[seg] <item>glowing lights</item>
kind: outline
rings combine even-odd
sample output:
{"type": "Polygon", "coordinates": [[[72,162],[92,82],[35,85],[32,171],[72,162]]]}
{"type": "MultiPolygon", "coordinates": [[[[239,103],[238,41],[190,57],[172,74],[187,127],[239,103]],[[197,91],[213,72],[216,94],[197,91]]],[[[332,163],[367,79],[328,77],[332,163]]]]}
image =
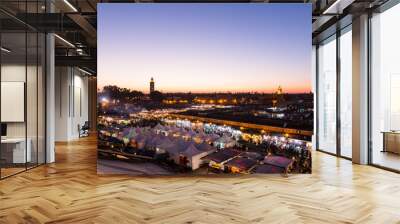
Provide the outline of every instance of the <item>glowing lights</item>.
{"type": "Polygon", "coordinates": [[[101,105],[104,107],[108,106],[109,102],[109,101],[106,97],[102,97],[104,98],[101,98],[101,105]]]}
{"type": "Polygon", "coordinates": [[[1,51],[8,53],[9,53],[12,51],[4,47],[1,47],[1,49],[0,47],[1,51]]]}
{"type": "Polygon", "coordinates": [[[78,10],[67,0],[63,0],[65,4],[69,6],[69,8],[71,8],[74,12],[78,12],[78,10]]]}
{"type": "Polygon", "coordinates": [[[344,9],[352,3],[355,1],[353,0],[338,0],[334,1],[332,5],[331,5],[322,13],[323,15],[336,14],[342,14],[344,9]]]}
{"type": "Polygon", "coordinates": [[[104,97],[100,100],[103,102],[108,103],[110,101],[105,97],[104,97]]]}
{"type": "Polygon", "coordinates": [[[90,76],[93,75],[93,74],[85,70],[78,67],[78,70],[85,74],[90,75],[90,76]]]}
{"type": "Polygon", "coordinates": [[[69,46],[73,48],[75,48],[75,45],[65,39],[57,34],[54,34],[55,38],[56,37],[63,42],[69,46]]]}

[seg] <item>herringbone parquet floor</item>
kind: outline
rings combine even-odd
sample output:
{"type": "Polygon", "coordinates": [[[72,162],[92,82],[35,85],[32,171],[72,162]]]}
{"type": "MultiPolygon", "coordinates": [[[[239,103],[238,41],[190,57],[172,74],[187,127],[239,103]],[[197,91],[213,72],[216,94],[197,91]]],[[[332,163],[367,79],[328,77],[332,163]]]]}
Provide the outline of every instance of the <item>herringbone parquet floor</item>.
{"type": "Polygon", "coordinates": [[[153,223],[287,223],[400,223],[400,175],[368,166],[352,165],[350,161],[340,159],[318,152],[314,153],[313,164],[313,175],[293,175],[287,178],[273,175],[261,176],[228,177],[142,178],[124,176],[97,176],[96,171],[96,142],[94,138],[87,138],[80,141],[57,145],[57,163],[43,166],[19,175],[0,181],[0,223],[153,223]]]}

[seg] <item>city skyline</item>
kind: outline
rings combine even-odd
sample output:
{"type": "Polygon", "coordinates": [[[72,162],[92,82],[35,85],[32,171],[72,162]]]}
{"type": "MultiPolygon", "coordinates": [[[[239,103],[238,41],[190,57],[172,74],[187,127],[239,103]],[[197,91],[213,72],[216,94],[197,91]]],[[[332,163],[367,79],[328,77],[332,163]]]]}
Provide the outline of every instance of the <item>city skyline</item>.
{"type": "MultiPolygon", "coordinates": [[[[272,94],[278,92],[276,91],[281,91],[281,93],[286,93],[293,94],[300,93],[298,94],[306,93],[304,94],[311,93],[311,89],[309,92],[286,92],[283,86],[282,85],[278,85],[275,89],[271,90],[271,92],[260,92],[251,90],[243,91],[211,91],[197,92],[193,92],[189,90],[185,91],[180,91],[168,92],[160,90],[156,88],[156,81],[153,76],[150,79],[149,85],[148,87],[149,91],[144,91],[142,92],[146,94],[149,93],[156,91],[164,93],[168,93],[172,94],[175,93],[191,93],[198,94],[217,93],[221,93],[226,94],[224,93],[240,94],[249,93],[268,94],[272,94]]],[[[127,88],[132,91],[143,91],[134,89],[127,87],[121,87],[117,85],[114,85],[121,88],[127,88]]],[[[103,86],[99,88],[98,87],[98,91],[103,91],[103,86]]],[[[114,86],[111,84],[109,85],[104,85],[107,86],[114,86]]]]}
{"type": "Polygon", "coordinates": [[[99,9],[99,66],[98,84],[101,89],[106,85],[113,85],[149,93],[149,81],[152,76],[156,82],[155,89],[162,92],[189,92],[196,93],[219,92],[246,92],[273,93],[280,84],[287,93],[307,93],[311,91],[311,19],[311,9],[309,5],[295,4],[284,5],[276,4],[255,5],[249,4],[175,4],[164,5],[144,4],[136,5],[114,4],[100,4],[99,9]],[[292,65],[287,66],[288,59],[292,65]],[[111,21],[119,21],[115,24],[111,21]]]}

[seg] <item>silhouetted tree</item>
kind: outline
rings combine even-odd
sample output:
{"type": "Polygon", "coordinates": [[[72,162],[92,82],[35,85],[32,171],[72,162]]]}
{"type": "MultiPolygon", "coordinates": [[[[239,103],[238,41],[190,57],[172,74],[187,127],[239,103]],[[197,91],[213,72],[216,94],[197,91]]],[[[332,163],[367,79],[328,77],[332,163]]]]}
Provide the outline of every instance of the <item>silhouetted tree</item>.
{"type": "Polygon", "coordinates": [[[155,91],[151,93],[150,96],[150,97],[153,101],[160,102],[162,101],[164,97],[162,93],[158,91],[155,91]]]}
{"type": "Polygon", "coordinates": [[[101,96],[105,96],[110,98],[111,99],[119,100],[121,102],[128,103],[132,103],[136,101],[145,95],[142,92],[134,90],[131,90],[127,88],[123,88],[113,85],[103,86],[103,91],[101,92],[101,96]]]}

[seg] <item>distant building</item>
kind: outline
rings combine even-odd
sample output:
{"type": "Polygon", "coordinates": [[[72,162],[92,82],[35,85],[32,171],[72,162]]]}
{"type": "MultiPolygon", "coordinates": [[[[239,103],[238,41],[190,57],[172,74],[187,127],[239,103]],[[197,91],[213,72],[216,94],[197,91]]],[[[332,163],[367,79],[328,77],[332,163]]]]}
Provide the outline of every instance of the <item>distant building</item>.
{"type": "Polygon", "coordinates": [[[281,86],[278,86],[278,88],[276,94],[279,95],[283,94],[283,90],[281,86]]]}
{"type": "Polygon", "coordinates": [[[155,83],[153,77],[151,77],[150,84],[150,94],[154,92],[155,90],[155,83]]]}
{"type": "Polygon", "coordinates": [[[284,95],[283,90],[281,86],[280,87],[279,85],[277,90],[273,95],[272,103],[273,107],[276,107],[283,103],[285,101],[284,98],[283,93],[284,95]]]}

